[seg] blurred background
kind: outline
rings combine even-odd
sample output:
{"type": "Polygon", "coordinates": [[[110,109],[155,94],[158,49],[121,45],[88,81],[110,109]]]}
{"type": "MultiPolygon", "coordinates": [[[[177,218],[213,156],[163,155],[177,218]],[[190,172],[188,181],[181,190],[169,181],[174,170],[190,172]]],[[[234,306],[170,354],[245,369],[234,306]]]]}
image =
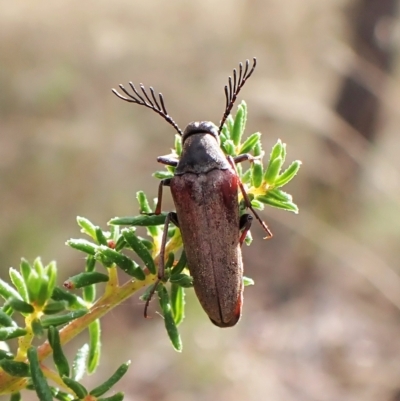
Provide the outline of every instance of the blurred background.
{"type": "MultiPolygon", "coordinates": [[[[245,274],[255,279],[256,285],[245,289],[244,316],[237,326],[228,330],[213,327],[190,290],[187,299],[187,317],[181,327],[184,350],[181,355],[174,352],[152,303],[153,320],[142,319],[143,303],[136,295],[103,318],[103,361],[100,371],[85,382],[92,387],[111,374],[124,360],[132,359],[132,367],[117,388],[126,392],[127,401],[290,400],[400,400],[400,184],[399,131],[400,118],[399,21],[396,14],[397,0],[314,0],[182,1],[73,0],[35,1],[0,1],[0,229],[1,278],[7,278],[9,266],[17,267],[22,256],[31,260],[40,255],[45,263],[57,259],[61,280],[83,269],[83,256],[64,245],[67,238],[80,236],[75,217],[83,215],[104,228],[111,217],[137,214],[136,192],[142,188],[151,197],[156,197],[158,181],[150,175],[159,168],[155,157],[168,153],[174,139],[174,130],[153,112],[117,99],[110,89],[128,81],[150,85],[163,94],[168,111],[182,129],[192,120],[220,121],[224,107],[224,85],[238,62],[257,56],[258,68],[239,96],[249,107],[247,133],[263,132],[263,146],[267,153],[278,138],[287,143],[288,161],[299,159],[304,163],[297,178],[287,187],[301,211],[296,215],[268,207],[261,215],[275,234],[273,240],[263,241],[261,228],[254,223],[252,247],[244,247],[245,274]]],[[[73,354],[86,338],[84,334],[66,347],[73,354]]],[[[169,195],[165,197],[164,210],[174,209],[169,195]]]]}

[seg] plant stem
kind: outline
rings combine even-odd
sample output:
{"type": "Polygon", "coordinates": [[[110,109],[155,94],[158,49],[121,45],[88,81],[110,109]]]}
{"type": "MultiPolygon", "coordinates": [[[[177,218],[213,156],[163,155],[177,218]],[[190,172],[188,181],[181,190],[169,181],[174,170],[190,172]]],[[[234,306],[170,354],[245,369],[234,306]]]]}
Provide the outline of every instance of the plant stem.
{"type": "MultiPolygon", "coordinates": [[[[132,280],[127,282],[112,292],[108,291],[91,307],[87,314],[73,321],[60,330],[60,336],[61,344],[65,344],[72,339],[89,326],[89,324],[105,315],[109,311],[128,298],[140,289],[154,282],[158,276],[149,274],[144,281],[138,281],[132,280]]],[[[8,394],[23,389],[27,383],[27,378],[22,378],[8,375],[5,371],[0,371],[0,394],[8,394]]],[[[42,345],[38,347],[38,351],[39,361],[42,361],[52,353],[52,349],[47,340],[42,345]]]]}

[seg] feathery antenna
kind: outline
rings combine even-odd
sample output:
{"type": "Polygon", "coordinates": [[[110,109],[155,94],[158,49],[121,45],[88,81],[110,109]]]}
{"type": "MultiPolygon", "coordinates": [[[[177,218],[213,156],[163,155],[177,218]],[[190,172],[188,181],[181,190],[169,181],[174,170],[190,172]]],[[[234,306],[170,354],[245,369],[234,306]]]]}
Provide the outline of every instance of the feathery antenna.
{"type": "Polygon", "coordinates": [[[169,115],[165,107],[164,101],[163,97],[161,93],[158,94],[159,100],[157,100],[153,87],[149,88],[151,94],[151,98],[147,93],[145,87],[140,83],[140,88],[143,94],[143,95],[140,94],[132,82],[128,82],[134,94],[130,94],[121,83],[119,87],[121,90],[127,97],[123,96],[116,90],[112,88],[112,91],[116,96],[125,101],[142,105],[153,110],[161,116],[170,124],[174,127],[178,134],[182,136],[182,132],[177,124],[169,115]]]}
{"type": "Polygon", "coordinates": [[[228,81],[228,85],[225,86],[226,106],[225,111],[221,120],[219,127],[218,132],[221,132],[223,126],[230,113],[235,102],[238,94],[248,78],[251,76],[256,66],[256,59],[254,56],[253,61],[253,66],[249,72],[249,60],[246,60],[244,72],[243,74],[243,65],[241,62],[239,65],[239,75],[237,78],[237,70],[235,69],[233,70],[233,86],[232,83],[232,77],[229,75],[228,81]]]}

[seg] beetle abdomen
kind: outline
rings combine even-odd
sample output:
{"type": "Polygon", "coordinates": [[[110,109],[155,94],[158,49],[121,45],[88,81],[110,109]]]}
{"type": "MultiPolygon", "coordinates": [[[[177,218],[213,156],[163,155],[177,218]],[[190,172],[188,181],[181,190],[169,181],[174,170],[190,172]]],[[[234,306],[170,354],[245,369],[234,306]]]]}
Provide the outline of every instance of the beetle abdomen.
{"type": "Polygon", "coordinates": [[[179,176],[174,176],[171,180],[171,191],[176,208],[190,272],[193,277],[195,291],[203,308],[215,325],[222,327],[227,327],[235,325],[239,319],[241,314],[243,286],[242,282],[243,268],[239,237],[238,176],[230,169],[224,170],[216,169],[203,174],[195,174],[189,173],[179,176]]]}

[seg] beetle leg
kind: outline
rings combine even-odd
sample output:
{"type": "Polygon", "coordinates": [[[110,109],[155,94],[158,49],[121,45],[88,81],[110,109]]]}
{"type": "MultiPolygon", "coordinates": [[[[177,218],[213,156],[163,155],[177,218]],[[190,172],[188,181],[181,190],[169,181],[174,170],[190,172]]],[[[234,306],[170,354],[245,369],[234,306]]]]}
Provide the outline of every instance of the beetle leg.
{"type": "MultiPolygon", "coordinates": [[[[159,256],[159,264],[157,276],[158,277],[151,290],[145,304],[144,313],[144,317],[148,318],[147,312],[149,304],[156,290],[159,283],[164,279],[165,273],[165,249],[167,240],[169,223],[171,222],[179,227],[177,214],[174,212],[168,212],[164,225],[163,235],[162,237],[159,256]]],[[[160,192],[162,193],[162,187],[163,185],[161,180],[159,191],[159,201],[161,197],[160,192]]]]}
{"type": "Polygon", "coordinates": [[[163,186],[170,186],[171,180],[172,179],[163,179],[165,180],[161,180],[159,185],[158,192],[157,203],[155,211],[155,212],[151,214],[158,215],[161,213],[162,200],[163,186]]]}
{"type": "Polygon", "coordinates": [[[239,241],[241,247],[246,237],[247,233],[250,229],[252,223],[253,217],[249,214],[244,214],[240,217],[239,228],[241,232],[241,235],[239,241]]]}
{"type": "Polygon", "coordinates": [[[147,309],[148,311],[149,304],[161,280],[159,279],[157,279],[152,288],[149,294],[145,304],[144,311],[144,318],[149,318],[148,314],[147,313],[147,309]]]}
{"type": "MultiPolygon", "coordinates": [[[[164,229],[160,247],[159,260],[158,276],[159,280],[164,278],[165,270],[165,249],[168,235],[168,231],[169,223],[173,221],[174,224],[179,222],[178,221],[177,214],[174,212],[169,212],[167,215],[164,225],[164,229]]],[[[177,225],[179,228],[178,224],[175,225],[177,225]]]]}
{"type": "Polygon", "coordinates": [[[170,155],[164,155],[166,156],[161,156],[157,157],[157,161],[162,164],[171,166],[176,167],[178,164],[178,159],[170,155]]]}
{"type": "Polygon", "coordinates": [[[249,198],[241,181],[239,179],[239,186],[241,190],[246,206],[247,207],[251,210],[255,217],[259,222],[264,230],[266,231],[267,235],[268,236],[264,238],[270,238],[274,235],[272,233],[266,224],[259,216],[252,206],[249,198]]]}
{"type": "MultiPolygon", "coordinates": [[[[252,206],[248,195],[239,177],[238,176],[239,179],[238,183],[243,196],[245,202],[245,206],[250,209],[255,217],[259,222],[265,231],[266,231],[267,235],[268,236],[264,238],[271,238],[273,235],[266,224],[259,216],[252,206]]],[[[227,156],[227,159],[236,173],[238,175],[237,170],[235,164],[235,159],[230,156],[227,156]]],[[[238,162],[246,160],[246,158],[240,161],[238,162]]],[[[239,156],[243,156],[245,155],[241,155],[239,156]]]]}
{"type": "MultiPolygon", "coordinates": [[[[147,309],[148,311],[149,304],[160,282],[164,277],[165,268],[164,261],[165,253],[165,249],[168,231],[169,222],[171,221],[178,226],[178,221],[176,213],[170,212],[167,216],[164,224],[164,228],[161,245],[159,258],[159,262],[158,277],[151,290],[145,304],[144,311],[144,317],[148,319],[147,309]]],[[[161,212],[163,188],[163,186],[170,186],[171,179],[165,179],[160,181],[158,192],[158,198],[156,208],[154,212],[148,215],[159,215],[161,212]]]]}
{"type": "Polygon", "coordinates": [[[169,213],[170,215],[170,220],[175,226],[179,228],[180,227],[179,224],[178,217],[176,212],[171,212],[169,213]]]}
{"type": "Polygon", "coordinates": [[[241,190],[246,206],[247,207],[251,210],[255,217],[259,222],[265,231],[266,231],[267,235],[268,236],[264,238],[271,238],[273,235],[266,224],[259,216],[252,206],[249,198],[241,181],[239,181],[239,186],[241,190]]]}
{"type": "Polygon", "coordinates": [[[233,157],[233,160],[235,164],[240,163],[244,161],[248,161],[252,162],[261,158],[261,154],[260,156],[254,156],[248,153],[244,153],[246,154],[243,154],[233,157]]]}

